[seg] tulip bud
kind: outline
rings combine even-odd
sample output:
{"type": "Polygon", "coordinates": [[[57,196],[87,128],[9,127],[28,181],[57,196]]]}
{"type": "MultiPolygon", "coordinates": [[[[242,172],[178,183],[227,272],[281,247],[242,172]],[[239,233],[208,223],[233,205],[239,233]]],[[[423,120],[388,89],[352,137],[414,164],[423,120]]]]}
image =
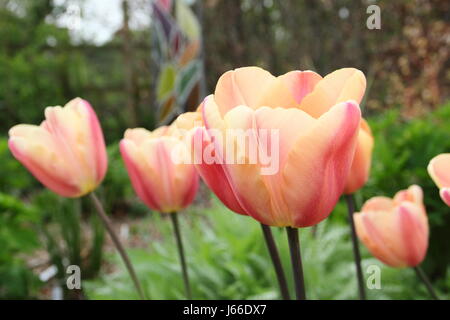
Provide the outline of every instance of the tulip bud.
{"type": "Polygon", "coordinates": [[[195,113],[189,113],[180,116],[173,125],[161,127],[152,132],[142,128],[128,129],[120,143],[120,150],[135,191],[140,199],[150,208],[165,213],[176,212],[186,207],[194,200],[198,187],[198,175],[195,168],[190,159],[190,147],[184,138],[184,134],[180,134],[179,130],[192,128],[196,121],[200,121],[200,115],[195,113]]]}
{"type": "Polygon", "coordinates": [[[430,162],[427,169],[431,177],[435,183],[440,189],[440,195],[443,201],[450,207],[450,153],[444,153],[446,154],[441,154],[433,158],[430,162]]]}
{"type": "Polygon", "coordinates": [[[425,257],[428,245],[428,221],[423,201],[423,195],[422,190],[418,185],[414,185],[405,190],[398,192],[393,199],[385,197],[376,197],[372,198],[365,203],[360,212],[354,214],[355,225],[358,237],[366,246],[373,255],[387,265],[394,267],[414,267],[421,263],[425,257]]]}
{"type": "Polygon", "coordinates": [[[92,191],[100,184],[104,177],[107,169],[107,157],[103,135],[97,116],[88,102],[80,98],[76,98],[67,103],[64,107],[46,107],[45,112],[45,120],[39,126],[22,124],[16,125],[9,130],[9,147],[14,157],[22,163],[42,184],[59,195],[66,197],[80,197],[92,191]]]}

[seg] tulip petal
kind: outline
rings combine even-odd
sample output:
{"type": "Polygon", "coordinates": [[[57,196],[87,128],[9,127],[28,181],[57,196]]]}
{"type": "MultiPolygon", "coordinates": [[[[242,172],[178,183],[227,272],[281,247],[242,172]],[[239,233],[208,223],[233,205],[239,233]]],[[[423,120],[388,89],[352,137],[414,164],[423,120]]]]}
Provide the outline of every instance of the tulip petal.
{"type": "Polygon", "coordinates": [[[381,196],[377,196],[372,198],[365,202],[361,210],[363,212],[376,211],[374,212],[381,211],[389,211],[393,209],[394,209],[394,201],[390,198],[381,196]]]}
{"type": "Polygon", "coordinates": [[[120,151],[122,156],[130,178],[132,184],[135,191],[140,199],[149,207],[155,210],[159,210],[159,205],[156,198],[153,195],[153,194],[146,184],[143,175],[140,174],[140,170],[134,158],[136,154],[136,145],[131,141],[126,139],[122,139],[119,145],[120,151]]]}
{"type": "Polygon", "coordinates": [[[93,161],[96,167],[95,167],[97,183],[101,182],[106,174],[108,162],[105,143],[103,133],[98,118],[91,105],[85,100],[81,99],[81,105],[86,108],[89,116],[89,124],[88,128],[90,129],[91,136],[89,140],[91,147],[90,154],[94,157],[93,161]]]}
{"type": "Polygon", "coordinates": [[[412,267],[416,266],[422,262],[426,254],[428,243],[428,224],[426,214],[417,206],[410,202],[404,202],[398,207],[397,211],[399,222],[398,220],[402,236],[404,249],[402,251],[404,258],[408,266],[412,267]]]}
{"type": "Polygon", "coordinates": [[[255,109],[265,106],[273,108],[295,108],[298,104],[295,99],[294,94],[283,79],[279,78],[274,78],[266,87],[261,90],[262,94],[260,94],[259,98],[256,103],[252,106],[254,110],[255,109]]]}
{"type": "Polygon", "coordinates": [[[314,88],[319,82],[322,78],[320,75],[312,71],[300,71],[296,70],[287,73],[279,77],[291,91],[295,100],[297,104],[300,104],[305,96],[312,92],[314,88]]]}
{"type": "Polygon", "coordinates": [[[354,154],[361,114],[358,105],[354,102],[345,102],[335,106],[318,119],[317,123],[308,133],[297,140],[289,154],[283,174],[284,182],[283,189],[286,200],[294,216],[293,226],[300,227],[306,227],[316,224],[328,216],[342,193],[354,154]]]}
{"type": "Polygon", "coordinates": [[[241,105],[245,105],[252,108],[256,108],[260,100],[261,92],[264,92],[263,88],[267,87],[276,78],[268,72],[258,67],[243,67],[224,73],[219,79],[215,89],[214,98],[220,108],[221,115],[225,115],[228,111],[237,106],[241,105]]]}
{"type": "Polygon", "coordinates": [[[81,192],[77,185],[76,181],[71,181],[72,176],[68,174],[66,168],[56,153],[48,149],[49,144],[40,144],[40,135],[36,133],[41,132],[44,136],[46,133],[40,127],[34,126],[37,130],[33,130],[34,138],[34,143],[31,144],[23,138],[16,136],[11,133],[22,129],[17,126],[10,129],[10,137],[8,145],[14,157],[24,165],[33,175],[38,180],[46,187],[58,194],[64,197],[78,197],[81,192]]]}
{"type": "Polygon", "coordinates": [[[394,202],[398,204],[399,204],[404,201],[407,201],[412,202],[420,206],[424,205],[423,204],[423,192],[421,188],[417,185],[412,185],[406,190],[402,190],[396,193],[394,197],[394,202]]]}
{"type": "Polygon", "coordinates": [[[450,206],[450,188],[441,188],[440,191],[440,195],[442,200],[449,206],[450,206]]]}
{"type": "Polygon", "coordinates": [[[438,187],[441,188],[445,187],[446,188],[450,187],[450,153],[443,153],[445,154],[440,154],[432,159],[429,164],[427,169],[431,177],[438,187]]]}
{"type": "Polygon", "coordinates": [[[345,194],[349,194],[353,193],[362,187],[366,183],[369,178],[374,140],[369,128],[365,120],[361,118],[361,127],[359,131],[356,149],[355,154],[347,181],[344,191],[345,194]]]}
{"type": "Polygon", "coordinates": [[[354,100],[359,104],[364,94],[366,85],[366,80],[364,74],[359,70],[352,68],[344,68],[335,71],[329,74],[316,84],[313,91],[305,97],[303,99],[301,103],[300,108],[312,116],[317,118],[336,104],[349,100],[354,100]]]}
{"type": "Polygon", "coordinates": [[[178,118],[174,121],[173,126],[178,129],[190,130],[191,129],[198,126],[202,126],[203,125],[202,120],[202,116],[201,112],[186,112],[177,117],[178,118]]]}
{"type": "Polygon", "coordinates": [[[260,148],[270,155],[269,151],[274,149],[278,153],[271,155],[273,159],[276,155],[278,157],[279,167],[283,167],[289,152],[294,144],[299,138],[301,136],[308,132],[315,124],[316,120],[306,113],[298,109],[294,108],[285,109],[281,108],[276,108],[262,107],[255,111],[255,117],[257,133],[259,137],[260,148]],[[278,135],[278,141],[278,146],[272,146],[270,142],[271,133],[278,135]],[[266,132],[260,131],[262,130],[266,130],[266,132]],[[261,135],[265,133],[264,137],[261,135]]]}
{"type": "Polygon", "coordinates": [[[204,150],[212,143],[210,138],[205,128],[197,128],[193,136],[193,140],[195,156],[195,159],[199,159],[196,163],[196,167],[199,174],[207,185],[229,209],[237,213],[246,215],[247,213],[245,209],[241,205],[236,195],[236,191],[233,187],[233,185],[229,180],[225,170],[224,164],[219,161],[219,162],[206,163],[203,154],[204,150]]]}
{"type": "Polygon", "coordinates": [[[394,267],[404,267],[406,264],[401,257],[403,250],[403,245],[401,241],[399,241],[399,230],[395,228],[398,226],[393,223],[395,217],[392,211],[380,211],[378,212],[372,211],[370,212],[363,212],[354,214],[354,220],[356,229],[358,236],[364,243],[372,254],[384,263],[394,267]]]}

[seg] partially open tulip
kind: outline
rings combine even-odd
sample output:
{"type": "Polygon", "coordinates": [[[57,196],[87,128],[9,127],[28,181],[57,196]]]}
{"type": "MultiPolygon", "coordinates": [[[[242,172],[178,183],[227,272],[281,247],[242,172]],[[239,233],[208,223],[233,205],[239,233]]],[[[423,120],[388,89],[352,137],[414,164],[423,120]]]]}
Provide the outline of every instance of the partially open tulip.
{"type": "Polygon", "coordinates": [[[13,155],[44,185],[59,195],[66,197],[80,197],[92,191],[100,184],[104,177],[107,169],[107,158],[103,134],[97,116],[88,102],[80,98],[76,98],[67,103],[64,107],[46,107],[45,112],[45,120],[39,126],[35,125],[22,124],[12,127],[9,132],[9,147],[13,155]]]}
{"type": "Polygon", "coordinates": [[[446,154],[441,154],[433,158],[430,162],[427,169],[429,173],[433,180],[440,189],[440,195],[443,201],[450,207],[450,153],[444,153],[446,154]]]}
{"type": "Polygon", "coordinates": [[[178,129],[190,130],[196,121],[200,121],[200,114],[192,112],[180,116],[173,125],[160,127],[152,132],[142,128],[128,129],[120,143],[120,150],[134,188],[140,199],[151,209],[166,213],[176,212],[186,207],[194,200],[198,187],[198,175],[194,166],[186,161],[174,161],[174,150],[184,147],[188,150],[182,135],[179,134],[178,129]]]}
{"type": "Polygon", "coordinates": [[[194,137],[197,169],[206,183],[226,206],[238,213],[251,216],[263,224],[275,226],[307,227],[318,223],[328,216],[344,189],[354,155],[360,123],[360,111],[357,101],[362,95],[363,87],[353,71],[343,74],[332,84],[317,88],[321,82],[321,76],[311,71],[296,71],[277,77],[260,68],[248,67],[227,72],[219,79],[214,94],[205,99],[201,108],[205,128],[197,128],[194,137]],[[242,145],[237,137],[233,136],[233,131],[246,133],[248,145],[242,145]],[[226,137],[231,132],[232,137],[221,141],[218,136],[226,137]],[[254,162],[252,151],[257,150],[258,156],[254,162]],[[234,162],[228,160],[232,154],[236,157],[234,162]]]}
{"type": "Polygon", "coordinates": [[[393,199],[385,197],[374,197],[366,202],[359,213],[355,213],[354,218],[357,233],[359,238],[367,247],[372,254],[387,265],[394,267],[404,267],[408,266],[413,267],[421,263],[425,257],[428,245],[428,221],[423,201],[423,195],[422,190],[418,185],[414,185],[405,190],[398,192],[393,199]]]}

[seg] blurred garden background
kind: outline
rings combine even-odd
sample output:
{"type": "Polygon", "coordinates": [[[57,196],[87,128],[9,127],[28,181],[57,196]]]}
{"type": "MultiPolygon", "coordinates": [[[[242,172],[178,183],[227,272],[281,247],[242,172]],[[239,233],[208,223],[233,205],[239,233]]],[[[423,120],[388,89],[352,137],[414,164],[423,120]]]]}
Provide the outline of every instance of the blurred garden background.
{"type": "MultiPolygon", "coordinates": [[[[8,129],[18,123],[41,123],[45,106],[61,105],[78,96],[90,101],[99,116],[108,146],[109,162],[108,174],[99,191],[149,296],[155,299],[184,299],[183,284],[169,219],[147,209],[136,197],[119,153],[118,143],[126,129],[141,126],[150,129],[173,120],[178,113],[196,109],[202,98],[213,91],[218,77],[225,71],[242,66],[258,65],[277,75],[296,69],[311,69],[323,75],[342,67],[356,67],[367,76],[367,90],[361,107],[376,139],[370,181],[356,195],[358,209],[366,199],[376,195],[391,196],[415,183],[423,187],[430,226],[429,250],[423,266],[442,298],[450,298],[450,210],[439,198],[438,190],[426,171],[429,160],[439,153],[450,152],[450,68],[450,2],[438,0],[359,1],[331,0],[160,0],[0,0],[0,299],[120,299],[137,298],[131,281],[95,214],[91,202],[83,198],[76,201],[63,199],[43,188],[11,154],[7,145],[8,129]],[[81,266],[82,290],[66,290],[66,267],[73,264],[81,266]],[[381,29],[369,30],[366,25],[368,5],[381,7],[381,29]]],[[[274,273],[258,224],[254,220],[230,212],[202,185],[195,204],[180,215],[194,299],[278,299],[279,295],[274,273]]],[[[315,229],[307,228],[300,231],[308,295],[313,299],[357,299],[357,289],[350,238],[344,204],[342,200],[331,215],[315,229]]],[[[412,270],[385,267],[362,246],[363,269],[374,263],[382,268],[381,289],[368,290],[369,299],[423,299],[429,297],[412,270]]],[[[286,271],[291,272],[285,231],[274,229],[286,271]]]]}

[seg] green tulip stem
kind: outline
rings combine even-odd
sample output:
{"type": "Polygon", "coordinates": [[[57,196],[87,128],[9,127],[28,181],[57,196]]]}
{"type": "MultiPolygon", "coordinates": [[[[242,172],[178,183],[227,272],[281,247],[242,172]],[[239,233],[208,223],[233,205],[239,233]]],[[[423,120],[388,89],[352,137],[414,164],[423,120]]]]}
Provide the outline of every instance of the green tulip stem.
{"type": "Polygon", "coordinates": [[[177,245],[178,252],[182,270],[183,279],[185,288],[187,299],[191,300],[192,298],[190,283],[189,284],[188,270],[185,258],[183,246],[178,220],[178,216],[177,212],[173,212],[169,214],[171,219],[174,231],[174,234],[177,245]]]}
{"type": "Polygon", "coordinates": [[[128,256],[124,248],[114,230],[112,224],[105,211],[101,202],[93,191],[90,196],[103,223],[114,244],[122,259],[132,280],[140,298],[140,299],[144,300],[145,298],[142,288],[139,282],[134,269],[128,256]]]}
{"type": "Polygon", "coordinates": [[[366,300],[366,295],[364,285],[364,281],[361,264],[361,259],[358,240],[357,236],[354,222],[353,215],[355,211],[355,203],[353,194],[345,195],[345,198],[348,210],[348,219],[350,227],[353,250],[354,262],[355,262],[356,274],[358,283],[359,299],[362,300],[366,300]]]}
{"type": "Polygon", "coordinates": [[[420,266],[415,266],[417,267],[413,267],[419,279],[423,282],[427,289],[430,295],[436,300],[440,300],[433,288],[427,276],[420,266]]]}
{"type": "Polygon", "coordinates": [[[296,296],[297,300],[306,300],[306,295],[304,281],[303,270],[301,256],[299,237],[297,228],[286,227],[291,258],[295,288],[296,296]]]}
{"type": "Polygon", "coordinates": [[[275,271],[281,295],[284,300],[290,300],[290,297],[285,275],[282,265],[278,250],[275,243],[272,232],[270,227],[266,225],[261,223],[261,226],[265,241],[272,261],[275,271]]]}

